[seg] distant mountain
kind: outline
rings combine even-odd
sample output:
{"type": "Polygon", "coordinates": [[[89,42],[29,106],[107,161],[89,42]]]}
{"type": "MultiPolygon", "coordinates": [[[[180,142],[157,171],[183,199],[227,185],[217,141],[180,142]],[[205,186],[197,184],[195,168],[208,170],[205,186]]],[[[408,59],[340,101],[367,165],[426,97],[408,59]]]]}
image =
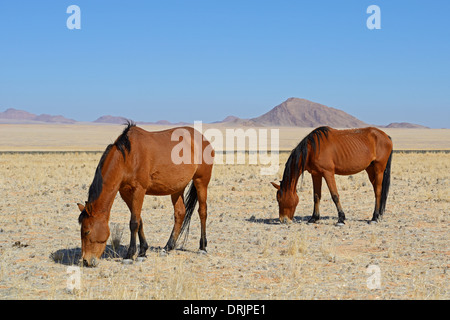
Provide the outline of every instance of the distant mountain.
{"type": "Polygon", "coordinates": [[[0,113],[0,119],[19,120],[33,120],[37,116],[34,114],[30,113],[26,111],[10,108],[5,111],[0,113]]]}
{"type": "Polygon", "coordinates": [[[324,125],[339,128],[351,128],[368,126],[368,124],[352,116],[341,110],[330,107],[304,99],[296,98],[289,98],[268,112],[258,117],[246,121],[256,125],[273,126],[285,126],[308,127],[316,127],[324,125]]]}
{"type": "Polygon", "coordinates": [[[212,123],[229,123],[238,122],[242,120],[238,117],[231,115],[229,116],[228,116],[224,119],[220,121],[216,121],[212,123]]]}
{"type": "Polygon", "coordinates": [[[155,124],[164,125],[171,125],[172,123],[166,120],[160,120],[156,122],[155,123],[155,124]]]}
{"type": "Polygon", "coordinates": [[[389,128],[411,128],[424,129],[428,129],[430,128],[422,125],[403,122],[397,123],[399,122],[390,123],[390,124],[386,126],[380,126],[378,127],[389,128]]]}
{"type": "Polygon", "coordinates": [[[38,121],[50,123],[57,123],[68,124],[72,124],[76,122],[75,120],[66,118],[60,115],[53,116],[53,115],[46,114],[42,114],[37,116],[34,118],[34,121],[38,121]]]}
{"type": "MultiPolygon", "coordinates": [[[[100,123],[119,124],[125,124],[128,119],[124,117],[107,115],[106,116],[102,116],[95,120],[94,123],[100,123]]],[[[136,122],[137,124],[144,125],[163,125],[167,126],[176,125],[187,125],[190,123],[184,122],[172,123],[166,120],[159,120],[155,122],[146,122],[140,121],[136,122]]]]}
{"type": "Polygon", "coordinates": [[[175,123],[165,120],[158,120],[160,121],[152,122],[136,122],[137,124],[146,125],[157,125],[174,126],[179,126],[192,125],[192,123],[184,122],[179,122],[175,123]]]}
{"type": "MultiPolygon", "coordinates": [[[[248,119],[244,119],[234,116],[229,116],[221,121],[211,122],[215,124],[223,124],[229,126],[264,126],[281,127],[285,126],[306,127],[316,127],[325,125],[337,128],[353,128],[370,126],[368,124],[341,110],[330,107],[304,99],[296,98],[290,98],[259,117],[248,119]]],[[[10,108],[0,113],[0,123],[51,123],[70,124],[78,122],[59,115],[53,115],[45,114],[37,115],[26,111],[10,108]]],[[[119,116],[104,115],[93,121],[94,123],[117,124],[121,125],[125,123],[127,118],[119,116]]],[[[153,125],[176,126],[188,125],[191,123],[183,122],[172,123],[166,120],[161,120],[154,122],[147,122],[137,121],[136,123],[142,125],[153,125]]],[[[376,127],[385,128],[429,128],[421,125],[401,122],[402,123],[392,123],[386,126],[378,125],[376,127]]]]}
{"type": "Polygon", "coordinates": [[[105,115],[100,117],[94,121],[92,122],[97,123],[102,123],[119,124],[124,124],[127,120],[126,118],[118,116],[105,115]]]}
{"type": "Polygon", "coordinates": [[[228,116],[223,120],[221,121],[224,122],[231,122],[241,119],[235,116],[231,115],[229,116],[228,116]]]}
{"type": "Polygon", "coordinates": [[[68,124],[72,124],[76,122],[75,120],[66,118],[60,115],[55,116],[46,114],[37,115],[26,111],[10,108],[5,111],[0,113],[0,122],[7,123],[55,123],[68,124]]]}

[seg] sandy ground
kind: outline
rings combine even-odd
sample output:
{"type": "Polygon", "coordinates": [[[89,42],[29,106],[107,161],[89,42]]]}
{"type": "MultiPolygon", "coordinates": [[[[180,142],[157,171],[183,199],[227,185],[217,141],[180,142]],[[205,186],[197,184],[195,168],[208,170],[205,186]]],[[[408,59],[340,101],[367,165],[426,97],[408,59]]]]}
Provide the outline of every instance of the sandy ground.
{"type": "Polygon", "coordinates": [[[207,232],[208,236],[208,255],[198,254],[199,220],[197,213],[192,218],[189,238],[183,250],[176,250],[165,256],[160,256],[159,249],[165,245],[173,225],[172,207],[169,197],[147,197],[143,209],[144,229],[150,247],[145,261],[126,265],[121,262],[129,241],[129,213],[123,201],[118,196],[111,211],[110,228],[123,234],[111,236],[103,259],[97,268],[80,268],[80,289],[69,291],[70,268],[77,265],[80,254],[80,243],[77,202],[84,202],[101,153],[80,153],[58,154],[0,154],[0,187],[2,191],[0,202],[0,299],[444,299],[449,300],[450,248],[449,243],[450,155],[442,153],[432,154],[394,154],[391,187],[384,220],[374,226],[367,223],[373,212],[374,198],[372,188],[365,173],[336,178],[341,200],[348,219],[344,227],[336,227],[337,213],[325,185],[321,205],[322,220],[314,225],[307,225],[306,220],[313,210],[311,177],[307,173],[298,189],[300,200],[294,224],[279,225],[275,191],[269,182],[279,180],[288,154],[280,154],[280,172],[271,176],[260,175],[260,167],[256,165],[215,165],[209,190],[207,232]],[[115,251],[111,245],[111,238],[121,240],[115,251]]]}
{"type": "MultiPolygon", "coordinates": [[[[114,142],[123,129],[122,125],[101,124],[83,123],[81,124],[60,125],[22,124],[0,124],[0,151],[103,151],[107,144],[114,142]]],[[[450,129],[397,129],[382,129],[393,138],[395,150],[450,150],[450,129]]],[[[256,133],[260,138],[259,130],[266,130],[268,138],[268,143],[271,143],[271,130],[278,130],[279,140],[279,149],[289,151],[293,149],[304,136],[311,132],[313,128],[284,127],[276,128],[264,127],[260,128],[254,127],[230,127],[224,124],[201,124],[201,130],[204,134],[211,129],[219,131],[222,136],[221,145],[215,146],[216,150],[223,150],[226,145],[226,132],[236,133],[239,129],[245,134],[256,133]]],[[[158,125],[144,125],[140,127],[150,131],[162,130],[170,127],[158,125]]],[[[250,141],[248,137],[245,148],[249,150],[250,145],[256,147],[259,142],[254,139],[250,141]]],[[[233,151],[241,149],[236,147],[233,151]]]]}

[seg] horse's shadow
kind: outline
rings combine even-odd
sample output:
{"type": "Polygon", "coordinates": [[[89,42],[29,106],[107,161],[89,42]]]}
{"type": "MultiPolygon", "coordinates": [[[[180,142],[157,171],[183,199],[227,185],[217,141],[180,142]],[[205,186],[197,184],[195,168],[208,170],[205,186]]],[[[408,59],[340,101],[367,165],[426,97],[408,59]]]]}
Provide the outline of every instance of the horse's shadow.
{"type": "MultiPolygon", "coordinates": [[[[75,265],[80,265],[81,257],[81,247],[73,248],[60,249],[50,254],[50,258],[53,262],[68,266],[75,265]]],[[[120,260],[125,259],[128,251],[128,245],[121,245],[117,248],[115,248],[111,245],[107,245],[104,252],[101,257],[101,259],[116,259],[120,260]]],[[[162,247],[158,247],[150,246],[146,252],[153,252],[158,253],[162,251],[162,247]]],[[[182,251],[188,251],[183,249],[175,249],[182,251]]],[[[139,247],[136,249],[139,250],[139,247]]]]}
{"type": "MultiPolygon", "coordinates": [[[[64,265],[79,265],[80,263],[82,253],[80,246],[75,248],[68,248],[60,249],[50,254],[50,259],[57,263],[64,265]]],[[[125,256],[128,248],[127,246],[120,245],[119,248],[114,248],[110,245],[107,245],[104,252],[101,257],[102,259],[107,258],[121,258],[125,256]]]]}
{"type": "Polygon", "coordinates": [[[60,249],[56,251],[51,253],[49,257],[53,262],[68,266],[73,265],[78,265],[81,257],[81,248],[67,248],[65,249],[60,249]]]}
{"type": "MultiPolygon", "coordinates": [[[[272,225],[277,225],[281,224],[279,218],[255,218],[255,216],[251,216],[250,218],[244,219],[249,222],[256,223],[272,225]]],[[[311,217],[312,216],[302,216],[304,217],[298,216],[294,216],[294,217],[292,221],[293,223],[297,223],[308,222],[311,217]]],[[[326,220],[333,219],[333,217],[329,216],[322,216],[321,215],[320,220],[326,220]]]]}

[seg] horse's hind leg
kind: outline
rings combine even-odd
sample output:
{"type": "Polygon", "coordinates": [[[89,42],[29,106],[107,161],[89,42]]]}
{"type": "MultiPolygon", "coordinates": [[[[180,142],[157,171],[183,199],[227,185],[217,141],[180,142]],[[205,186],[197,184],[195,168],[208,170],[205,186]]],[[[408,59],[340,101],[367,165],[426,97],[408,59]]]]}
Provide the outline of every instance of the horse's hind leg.
{"type": "Polygon", "coordinates": [[[207,202],[206,204],[207,196],[207,187],[209,180],[205,182],[204,180],[200,179],[194,179],[194,184],[196,188],[199,206],[198,212],[199,214],[201,225],[201,235],[199,247],[199,250],[206,251],[207,242],[206,233],[207,208],[207,202]]]}
{"type": "Polygon", "coordinates": [[[366,169],[366,171],[373,186],[375,197],[375,208],[373,214],[373,216],[371,222],[375,222],[376,223],[381,216],[380,211],[380,205],[382,189],[383,171],[381,170],[377,170],[377,166],[373,163],[366,169]]]}
{"type": "Polygon", "coordinates": [[[170,196],[174,207],[174,226],[168,241],[163,250],[169,251],[174,249],[180,233],[182,224],[183,223],[186,211],[184,201],[183,192],[184,194],[184,189],[179,192],[170,196]]]}
{"type": "Polygon", "coordinates": [[[338,211],[338,220],[337,225],[341,225],[345,224],[345,215],[343,211],[342,207],[340,203],[339,194],[338,194],[335,180],[334,175],[333,173],[325,173],[324,176],[325,179],[328,187],[329,188],[332,199],[335,204],[338,211]]]}

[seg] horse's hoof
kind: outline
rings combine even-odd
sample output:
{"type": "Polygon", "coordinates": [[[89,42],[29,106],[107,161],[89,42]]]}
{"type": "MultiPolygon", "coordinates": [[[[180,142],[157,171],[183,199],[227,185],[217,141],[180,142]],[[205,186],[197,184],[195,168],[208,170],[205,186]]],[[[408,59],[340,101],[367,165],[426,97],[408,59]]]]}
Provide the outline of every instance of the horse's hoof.
{"type": "Polygon", "coordinates": [[[376,224],[379,222],[376,220],[371,220],[367,223],[370,224],[376,224]]]}
{"type": "Polygon", "coordinates": [[[146,260],[146,257],[145,256],[141,256],[136,258],[136,262],[142,262],[146,260]]]}
{"type": "Polygon", "coordinates": [[[343,222],[338,222],[337,221],[336,226],[345,226],[345,223],[343,222]]]}
{"type": "Polygon", "coordinates": [[[160,250],[159,255],[162,257],[164,257],[168,255],[168,251],[167,253],[166,248],[165,250],[164,248],[160,250]]]}
{"type": "Polygon", "coordinates": [[[129,265],[133,264],[133,260],[131,259],[123,259],[122,262],[122,264],[129,265]]]}
{"type": "Polygon", "coordinates": [[[198,253],[202,255],[207,255],[207,251],[202,249],[199,249],[198,253]]]}

